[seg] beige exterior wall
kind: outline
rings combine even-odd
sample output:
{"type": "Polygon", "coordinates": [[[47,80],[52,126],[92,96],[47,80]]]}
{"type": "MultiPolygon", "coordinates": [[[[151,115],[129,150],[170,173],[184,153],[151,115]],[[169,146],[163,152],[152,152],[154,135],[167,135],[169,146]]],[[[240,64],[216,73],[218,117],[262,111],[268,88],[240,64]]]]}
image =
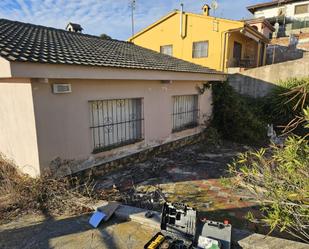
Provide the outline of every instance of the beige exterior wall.
{"type": "Polygon", "coordinates": [[[10,62],[0,57],[0,70],[1,68],[0,78],[10,78],[11,76],[11,71],[10,62]]]}
{"type": "MultiPolygon", "coordinates": [[[[179,81],[174,81],[170,84],[163,84],[159,81],[97,80],[50,80],[49,84],[45,83],[33,83],[32,88],[38,137],[38,141],[41,167],[45,168],[49,165],[51,161],[57,157],[64,159],[86,160],[90,158],[100,158],[118,156],[125,153],[132,152],[151,146],[156,145],[175,139],[180,136],[184,136],[196,133],[200,131],[201,127],[195,128],[175,134],[171,134],[172,126],[172,96],[177,95],[182,95],[197,94],[196,86],[201,84],[201,82],[179,81]],[[133,145],[123,147],[94,155],[92,153],[93,145],[90,127],[90,112],[88,100],[118,99],[119,98],[143,98],[144,108],[144,141],[133,145]],[[51,90],[51,83],[72,83],[72,93],[66,94],[53,94],[51,90]]],[[[208,89],[203,95],[199,95],[200,123],[202,124],[211,115],[211,93],[208,89]]]]}
{"type": "Polygon", "coordinates": [[[31,83],[29,79],[7,80],[2,79],[0,82],[0,119],[1,117],[0,126],[0,152],[4,154],[7,158],[11,160],[25,172],[32,176],[36,176],[40,174],[36,131],[33,104],[31,83]]]}

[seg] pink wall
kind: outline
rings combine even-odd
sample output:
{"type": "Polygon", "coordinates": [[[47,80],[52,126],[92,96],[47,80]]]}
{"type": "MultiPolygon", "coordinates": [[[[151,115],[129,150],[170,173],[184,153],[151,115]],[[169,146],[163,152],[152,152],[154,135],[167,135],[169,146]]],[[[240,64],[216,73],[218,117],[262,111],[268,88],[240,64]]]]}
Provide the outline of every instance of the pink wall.
{"type": "MultiPolygon", "coordinates": [[[[182,95],[197,94],[196,86],[202,82],[175,81],[171,84],[163,84],[159,81],[97,80],[54,80],[49,83],[72,83],[72,93],[66,94],[53,94],[51,90],[51,84],[43,83],[32,83],[33,97],[37,131],[40,163],[42,168],[48,166],[52,160],[58,156],[63,159],[76,159],[85,160],[92,156],[92,141],[90,129],[90,114],[88,101],[93,100],[98,100],[122,98],[144,98],[144,126],[145,124],[144,134],[145,140],[141,143],[121,148],[108,152],[97,154],[94,157],[101,157],[114,155],[118,155],[128,150],[133,150],[161,143],[175,138],[179,135],[188,135],[198,132],[200,128],[196,128],[176,134],[171,134],[172,126],[172,95],[182,95]]],[[[201,123],[211,115],[211,95],[210,91],[206,91],[203,95],[199,95],[199,103],[201,123]]]]}
{"type": "Polygon", "coordinates": [[[249,25],[257,27],[257,30],[261,33],[266,37],[269,38],[271,33],[272,33],[272,32],[269,27],[264,24],[261,22],[256,22],[258,23],[253,23],[249,25]]]}
{"type": "Polygon", "coordinates": [[[0,79],[0,153],[4,155],[7,159],[11,160],[24,172],[32,176],[38,176],[40,173],[38,153],[35,119],[33,107],[32,90],[30,79],[0,79]]]}

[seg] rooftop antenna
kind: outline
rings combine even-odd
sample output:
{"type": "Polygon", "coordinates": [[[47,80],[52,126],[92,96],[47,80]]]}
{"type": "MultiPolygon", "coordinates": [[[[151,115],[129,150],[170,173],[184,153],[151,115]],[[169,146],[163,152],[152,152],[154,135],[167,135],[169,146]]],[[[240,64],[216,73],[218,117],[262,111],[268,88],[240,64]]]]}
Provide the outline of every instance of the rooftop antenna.
{"type": "Polygon", "coordinates": [[[130,3],[131,13],[131,17],[132,31],[132,35],[133,37],[135,32],[134,29],[134,13],[136,5],[136,0],[129,0],[131,1],[130,3]]]}
{"type": "Polygon", "coordinates": [[[218,2],[215,0],[213,0],[210,6],[211,8],[212,10],[213,8],[214,13],[214,17],[215,15],[216,10],[218,7],[218,2]]]}

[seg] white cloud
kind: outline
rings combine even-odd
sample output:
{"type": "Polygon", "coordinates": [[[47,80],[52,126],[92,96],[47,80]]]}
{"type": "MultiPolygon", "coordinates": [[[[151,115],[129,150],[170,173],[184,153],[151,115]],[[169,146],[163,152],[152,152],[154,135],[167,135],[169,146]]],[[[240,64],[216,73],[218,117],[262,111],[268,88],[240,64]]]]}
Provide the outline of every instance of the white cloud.
{"type": "MultiPolygon", "coordinates": [[[[85,33],[98,35],[104,33],[118,39],[127,39],[131,33],[131,14],[129,6],[131,0],[0,0],[0,18],[5,18],[60,28],[64,28],[69,21],[81,24],[85,33]]],[[[135,30],[137,31],[147,26],[173,10],[180,7],[180,3],[183,2],[186,11],[195,12],[200,12],[202,5],[207,1],[203,0],[136,0],[135,21],[135,30]]],[[[259,0],[239,0],[235,1],[231,4],[232,0],[218,0],[219,4],[219,9],[217,10],[216,15],[235,19],[239,19],[247,15],[246,6],[257,2],[259,0]]]]}

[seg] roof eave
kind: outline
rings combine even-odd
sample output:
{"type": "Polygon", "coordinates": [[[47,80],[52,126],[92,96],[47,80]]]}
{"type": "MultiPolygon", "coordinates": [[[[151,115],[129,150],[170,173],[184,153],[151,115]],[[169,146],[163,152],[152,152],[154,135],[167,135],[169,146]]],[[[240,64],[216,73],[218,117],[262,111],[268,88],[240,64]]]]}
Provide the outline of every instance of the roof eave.
{"type": "Polygon", "coordinates": [[[252,34],[253,35],[254,35],[261,40],[266,43],[268,43],[271,41],[268,38],[258,31],[254,29],[254,28],[249,25],[246,25],[245,28],[245,30],[252,34]]]}
{"type": "Polygon", "coordinates": [[[272,31],[274,32],[275,30],[275,28],[271,25],[269,21],[263,17],[261,17],[257,18],[249,19],[245,20],[245,23],[250,24],[254,24],[259,21],[263,23],[265,25],[272,31]]]}
{"type": "Polygon", "coordinates": [[[102,79],[126,80],[181,80],[189,81],[187,80],[198,81],[220,81],[225,80],[226,76],[225,74],[217,71],[207,73],[197,72],[166,71],[162,70],[135,69],[133,68],[107,67],[71,65],[59,64],[48,64],[24,62],[11,62],[11,77],[18,78],[41,78],[64,79],[91,79],[98,80],[102,79]]]}

